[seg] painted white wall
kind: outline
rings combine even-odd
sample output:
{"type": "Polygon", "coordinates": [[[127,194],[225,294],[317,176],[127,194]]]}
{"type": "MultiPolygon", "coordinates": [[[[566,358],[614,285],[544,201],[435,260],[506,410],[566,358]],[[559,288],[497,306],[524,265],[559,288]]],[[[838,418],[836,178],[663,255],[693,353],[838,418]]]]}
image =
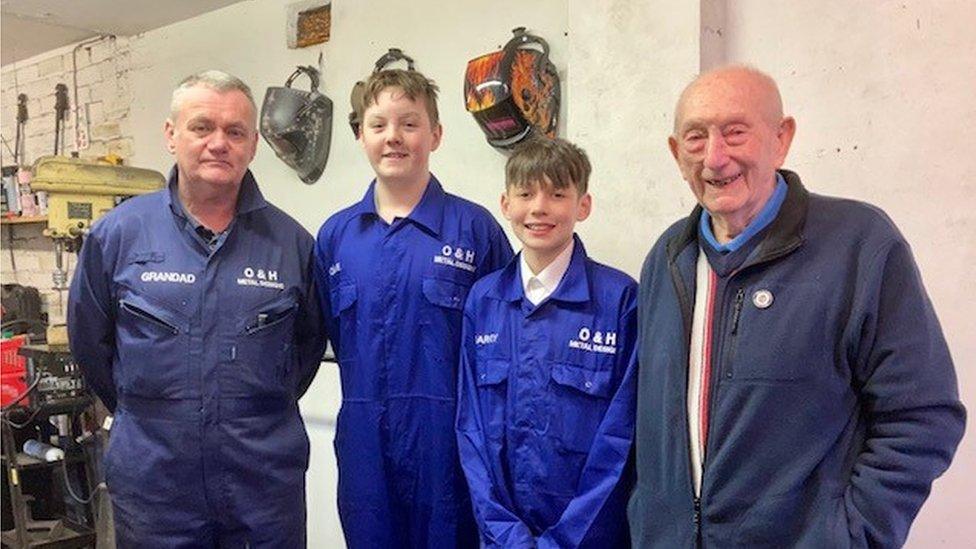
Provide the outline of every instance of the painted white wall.
{"type": "Polygon", "coordinates": [[[570,114],[565,136],[581,145],[587,152],[593,166],[590,188],[594,203],[592,216],[577,228],[591,256],[638,277],[641,265],[653,241],[667,226],[690,211],[695,201],[676,171],[665,141],[672,128],[673,100],[699,68],[699,8],[696,2],[605,0],[598,1],[570,0],[569,82],[565,92],[570,114]]]}

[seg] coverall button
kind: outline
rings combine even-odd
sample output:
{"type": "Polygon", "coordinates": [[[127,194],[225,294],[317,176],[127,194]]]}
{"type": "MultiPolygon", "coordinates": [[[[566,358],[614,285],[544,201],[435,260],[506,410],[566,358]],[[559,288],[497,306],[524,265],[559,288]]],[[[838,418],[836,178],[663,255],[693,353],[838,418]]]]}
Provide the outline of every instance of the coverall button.
{"type": "Polygon", "coordinates": [[[482,373],[481,375],[480,373],[480,379],[482,380],[486,379],[486,374],[482,373]]]}
{"type": "Polygon", "coordinates": [[[588,388],[592,388],[592,384],[593,385],[591,381],[586,381],[585,383],[585,387],[588,388]]]}

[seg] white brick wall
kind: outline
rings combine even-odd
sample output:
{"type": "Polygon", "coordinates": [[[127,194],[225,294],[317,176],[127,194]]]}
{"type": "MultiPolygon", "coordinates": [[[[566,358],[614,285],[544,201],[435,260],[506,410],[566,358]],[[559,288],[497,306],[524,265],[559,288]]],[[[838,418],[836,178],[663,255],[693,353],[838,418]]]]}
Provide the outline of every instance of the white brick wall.
{"type": "MultiPolygon", "coordinates": [[[[78,114],[81,127],[89,130],[90,147],[79,152],[83,158],[94,158],[112,153],[131,163],[134,149],[129,114],[132,97],[128,80],[130,67],[129,38],[118,38],[97,43],[77,51],[78,114]]],[[[0,95],[0,130],[11,148],[15,144],[17,95],[24,92],[28,97],[28,112],[25,163],[32,164],[38,157],[53,154],[55,122],[54,112],[56,83],[64,83],[68,88],[70,114],[64,123],[64,154],[74,151],[75,131],[75,101],[73,83],[71,48],[3,67],[0,77],[2,88],[0,95]]],[[[0,276],[4,283],[16,283],[39,288],[44,308],[55,322],[64,317],[59,308],[59,295],[53,288],[54,251],[50,240],[41,235],[42,225],[4,226],[1,247],[0,276]],[[11,262],[11,242],[8,231],[12,231],[15,269],[11,262]]],[[[64,254],[70,277],[75,262],[73,254],[64,254]]],[[[3,150],[3,164],[9,164],[13,161],[7,150],[3,150]]]]}
{"type": "MultiPolygon", "coordinates": [[[[110,153],[118,154],[130,163],[133,152],[129,116],[132,98],[129,74],[131,60],[128,38],[120,37],[84,47],[77,52],[77,106],[75,103],[71,49],[54,50],[47,56],[40,56],[21,63],[13,63],[3,68],[1,75],[3,92],[0,96],[0,129],[11,148],[15,138],[17,95],[24,92],[28,97],[28,120],[26,128],[26,152],[24,161],[29,164],[39,157],[53,153],[55,122],[54,112],[56,83],[64,83],[68,88],[70,112],[64,126],[65,155],[74,150],[75,134],[75,111],[76,107],[81,128],[89,131],[90,148],[81,150],[79,156],[91,158],[110,153]]],[[[4,150],[4,164],[10,163],[9,154],[4,150]]]]}

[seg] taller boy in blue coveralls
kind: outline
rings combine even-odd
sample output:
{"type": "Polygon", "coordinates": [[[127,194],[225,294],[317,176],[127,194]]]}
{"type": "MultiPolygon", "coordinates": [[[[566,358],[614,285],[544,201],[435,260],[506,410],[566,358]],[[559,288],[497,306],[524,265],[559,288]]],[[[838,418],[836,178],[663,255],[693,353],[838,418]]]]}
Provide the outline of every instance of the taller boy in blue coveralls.
{"type": "Polygon", "coordinates": [[[457,427],[460,452],[484,545],[491,547],[615,547],[627,545],[625,503],[631,484],[627,466],[634,426],[636,370],[636,283],[630,276],[589,259],[579,238],[573,234],[575,223],[587,219],[592,203],[586,187],[591,168],[583,150],[565,141],[542,139],[525,144],[512,154],[506,168],[506,190],[501,199],[503,211],[524,247],[517,259],[476,283],[465,306],[457,427]]]}
{"type": "Polygon", "coordinates": [[[436,105],[436,86],[417,71],[389,70],[373,74],[366,82],[360,142],[377,176],[361,201],[329,218],[319,231],[316,249],[317,279],[329,334],[339,363],[343,396],[335,442],[339,471],[338,506],[347,544],[351,547],[475,547],[477,536],[465,483],[459,465],[453,428],[462,309],[468,290],[476,279],[502,266],[513,254],[501,228],[486,209],[445,192],[428,167],[428,155],[438,147],[442,133],[436,105]]]}

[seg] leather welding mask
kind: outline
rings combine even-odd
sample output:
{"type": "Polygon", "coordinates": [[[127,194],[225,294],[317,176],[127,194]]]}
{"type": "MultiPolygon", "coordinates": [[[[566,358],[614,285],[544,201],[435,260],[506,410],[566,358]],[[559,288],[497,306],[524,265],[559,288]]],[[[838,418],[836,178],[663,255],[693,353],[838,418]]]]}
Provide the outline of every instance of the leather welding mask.
{"type": "Polygon", "coordinates": [[[333,104],[329,98],[318,91],[319,81],[319,71],[312,66],[300,66],[287,80],[284,87],[268,87],[262,106],[260,120],[260,132],[279,158],[296,171],[303,182],[311,184],[317,181],[323,172],[329,156],[332,130],[333,104]],[[291,88],[294,79],[304,73],[311,81],[310,92],[291,88]]]}
{"type": "Polygon", "coordinates": [[[464,89],[466,108],[474,117],[491,145],[507,151],[536,133],[552,138],[556,137],[560,97],[560,84],[558,73],[548,57],[549,48],[544,39],[526,33],[524,27],[513,29],[514,37],[499,51],[484,55],[469,61],[466,69],[464,89]],[[542,50],[536,49],[532,45],[538,45],[542,50]]]}
{"type": "MultiPolygon", "coordinates": [[[[352,109],[349,115],[349,123],[355,137],[358,139],[362,122],[361,117],[365,109],[365,81],[357,81],[353,87],[350,100],[352,109]]],[[[388,52],[379,58],[374,65],[373,73],[379,72],[392,63],[401,60],[407,62],[407,70],[414,71],[414,63],[413,59],[405,54],[398,48],[389,48],[388,52]]]]}

